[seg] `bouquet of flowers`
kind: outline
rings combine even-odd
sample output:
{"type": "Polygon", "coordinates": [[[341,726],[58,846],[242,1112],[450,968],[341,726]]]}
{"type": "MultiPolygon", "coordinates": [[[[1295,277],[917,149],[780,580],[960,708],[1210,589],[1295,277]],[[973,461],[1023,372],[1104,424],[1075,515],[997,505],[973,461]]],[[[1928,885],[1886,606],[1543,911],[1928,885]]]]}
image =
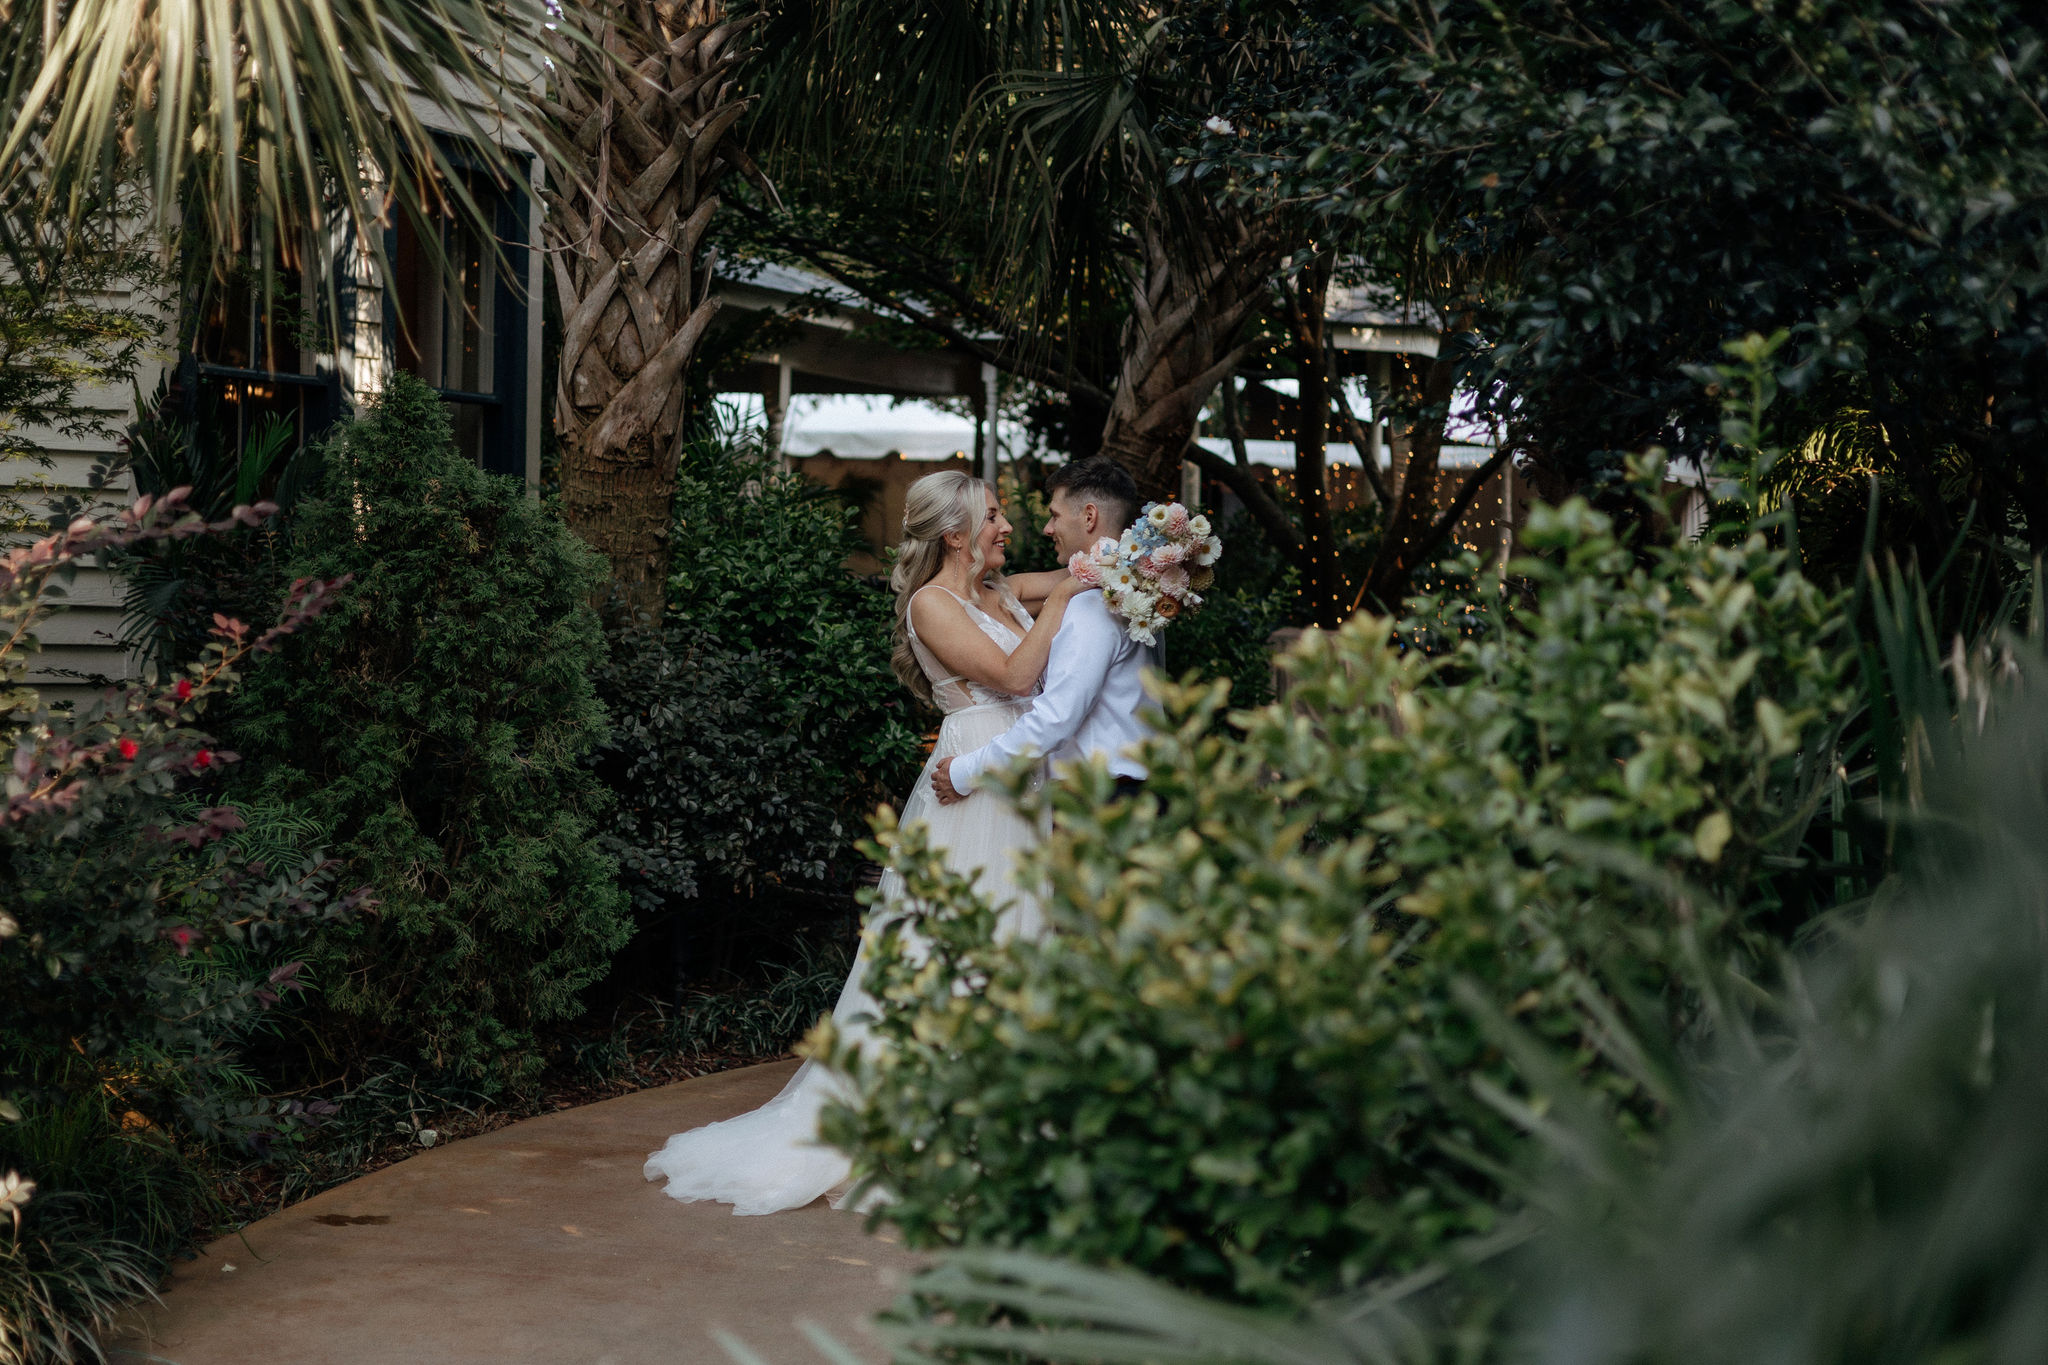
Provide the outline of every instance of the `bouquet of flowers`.
{"type": "Polygon", "coordinates": [[[1126,621],[1129,638],[1143,645],[1155,644],[1158,630],[1201,607],[1201,595],[1214,581],[1213,566],[1223,549],[1205,516],[1193,515],[1180,503],[1147,503],[1135,524],[1118,541],[1102,540],[1094,550],[1076,553],[1068,563],[1069,572],[1085,586],[1102,588],[1107,604],[1126,621]]]}

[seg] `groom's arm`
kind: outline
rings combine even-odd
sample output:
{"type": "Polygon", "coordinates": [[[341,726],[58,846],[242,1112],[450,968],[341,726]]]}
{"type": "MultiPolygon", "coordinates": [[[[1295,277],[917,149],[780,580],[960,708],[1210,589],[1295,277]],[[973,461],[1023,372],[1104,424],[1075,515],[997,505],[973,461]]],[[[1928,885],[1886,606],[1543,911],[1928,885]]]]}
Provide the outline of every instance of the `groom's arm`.
{"type": "Polygon", "coordinates": [[[1075,597],[1051,647],[1044,688],[1028,712],[1006,732],[981,748],[951,759],[946,775],[952,788],[962,797],[971,792],[982,774],[1025,754],[1049,754],[1074,736],[1100,695],[1124,634],[1097,591],[1075,597]]]}

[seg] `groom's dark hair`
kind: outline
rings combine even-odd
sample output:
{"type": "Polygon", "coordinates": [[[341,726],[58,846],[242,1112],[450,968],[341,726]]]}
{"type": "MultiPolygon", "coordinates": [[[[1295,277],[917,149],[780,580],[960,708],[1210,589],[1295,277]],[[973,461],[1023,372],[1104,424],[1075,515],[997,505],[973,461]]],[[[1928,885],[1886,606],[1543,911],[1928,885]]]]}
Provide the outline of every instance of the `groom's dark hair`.
{"type": "Polygon", "coordinates": [[[1044,491],[1047,499],[1064,489],[1071,500],[1094,503],[1103,517],[1106,534],[1118,534],[1134,522],[1140,503],[1138,489],[1131,475],[1113,459],[1098,455],[1070,462],[1055,469],[1046,480],[1044,491]]]}

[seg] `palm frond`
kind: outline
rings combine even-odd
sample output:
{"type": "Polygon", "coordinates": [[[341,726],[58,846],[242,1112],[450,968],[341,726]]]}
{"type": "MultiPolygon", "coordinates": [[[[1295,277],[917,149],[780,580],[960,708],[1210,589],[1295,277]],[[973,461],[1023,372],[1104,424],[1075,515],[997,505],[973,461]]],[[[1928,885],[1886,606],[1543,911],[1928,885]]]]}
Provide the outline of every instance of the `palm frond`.
{"type": "MultiPolygon", "coordinates": [[[[550,21],[547,0],[49,0],[0,8],[0,167],[0,201],[61,228],[55,250],[119,184],[138,180],[147,191],[146,225],[166,240],[181,221],[201,252],[217,264],[242,254],[265,223],[292,257],[303,234],[340,212],[359,240],[377,253],[391,206],[413,214],[452,212],[489,231],[492,226],[421,109],[432,106],[464,144],[461,154],[502,183],[524,184],[523,145],[538,150],[544,138],[530,95],[543,73],[539,44],[550,21]]],[[[54,246],[11,222],[8,247],[18,255],[54,246]]]]}

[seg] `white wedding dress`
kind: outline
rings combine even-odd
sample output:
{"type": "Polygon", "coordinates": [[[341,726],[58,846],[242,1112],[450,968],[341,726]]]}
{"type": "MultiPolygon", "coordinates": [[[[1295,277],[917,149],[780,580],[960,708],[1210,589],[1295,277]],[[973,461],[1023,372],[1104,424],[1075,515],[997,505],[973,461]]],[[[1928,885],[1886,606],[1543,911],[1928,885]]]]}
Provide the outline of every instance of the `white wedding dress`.
{"type": "MultiPolygon", "coordinates": [[[[667,1195],[683,1202],[710,1200],[732,1204],[735,1215],[758,1215],[806,1205],[849,1179],[850,1158],[818,1140],[818,1118],[828,1101],[853,1098],[846,1077],[807,1059],[777,1096],[749,1113],[675,1135],[644,1164],[646,1179],[668,1178],[667,1195]]],[[[1030,699],[1010,696],[947,672],[910,629],[911,646],[945,717],[934,749],[902,809],[901,823],[926,822],[932,843],[953,871],[979,874],[979,886],[1002,911],[997,932],[1001,938],[1040,936],[1044,923],[1036,898],[1017,887],[1014,854],[1036,840],[1035,831],[1005,798],[989,791],[948,806],[937,802],[931,776],[939,760],[975,750],[1009,729],[1030,707],[1030,699]]],[[[1019,646],[1033,619],[1000,581],[989,586],[1005,616],[997,617],[960,598],[970,618],[1007,653],[1019,646]]],[[[875,1004],[862,988],[865,949],[859,950],[832,1017],[842,1038],[865,1041],[875,1004]]],[[[884,873],[870,923],[890,916],[903,893],[902,878],[892,870],[884,873]]],[[[920,591],[949,591],[931,584],[920,591]]]]}

